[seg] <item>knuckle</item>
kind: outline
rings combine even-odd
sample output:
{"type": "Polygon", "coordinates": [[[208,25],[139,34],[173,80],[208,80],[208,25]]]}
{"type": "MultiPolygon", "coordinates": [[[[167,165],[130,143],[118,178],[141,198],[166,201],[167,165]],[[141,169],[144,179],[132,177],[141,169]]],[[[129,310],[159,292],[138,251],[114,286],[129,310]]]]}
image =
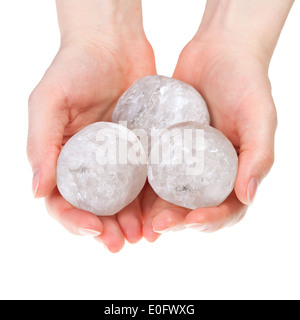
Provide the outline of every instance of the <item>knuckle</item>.
{"type": "Polygon", "coordinates": [[[33,149],[32,144],[29,137],[28,137],[27,141],[27,145],[26,149],[27,157],[30,163],[32,163],[33,155],[33,149]]]}
{"type": "Polygon", "coordinates": [[[274,151],[269,151],[266,155],[265,161],[267,166],[269,169],[273,166],[275,159],[274,151]]]}
{"type": "Polygon", "coordinates": [[[278,116],[276,108],[274,106],[274,120],[275,128],[277,128],[278,124],[278,116]]]}
{"type": "Polygon", "coordinates": [[[278,118],[277,111],[274,105],[273,107],[270,115],[271,123],[273,124],[274,132],[276,131],[278,124],[278,118]]]}
{"type": "Polygon", "coordinates": [[[39,94],[38,93],[38,89],[34,89],[31,93],[28,98],[28,108],[30,109],[35,105],[35,101],[36,101],[39,94]]]}
{"type": "Polygon", "coordinates": [[[272,150],[268,150],[263,153],[261,157],[262,170],[263,176],[264,177],[268,174],[272,167],[274,163],[275,159],[274,151],[272,150]]]}

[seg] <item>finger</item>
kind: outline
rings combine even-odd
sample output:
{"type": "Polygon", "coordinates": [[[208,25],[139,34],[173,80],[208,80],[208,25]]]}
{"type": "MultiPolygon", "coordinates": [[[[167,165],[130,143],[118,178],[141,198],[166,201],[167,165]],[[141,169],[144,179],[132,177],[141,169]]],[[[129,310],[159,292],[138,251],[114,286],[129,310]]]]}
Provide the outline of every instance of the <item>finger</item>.
{"type": "Polygon", "coordinates": [[[143,235],[147,241],[152,242],[156,241],[159,237],[161,235],[153,230],[152,222],[154,215],[153,213],[153,215],[149,215],[145,221],[144,219],[143,230],[143,235]]]}
{"type": "Polygon", "coordinates": [[[139,198],[141,205],[141,210],[143,219],[145,220],[149,214],[153,205],[158,197],[148,182],[149,181],[147,181],[144,187],[139,196],[139,198]]]}
{"type": "Polygon", "coordinates": [[[159,238],[160,234],[154,231],[153,228],[152,221],[153,223],[153,218],[162,210],[160,204],[161,200],[164,201],[158,197],[156,197],[156,199],[153,203],[152,205],[144,215],[143,234],[146,240],[150,242],[154,242],[155,241],[159,238]]]}
{"type": "Polygon", "coordinates": [[[166,209],[163,210],[154,217],[152,222],[153,230],[158,233],[163,233],[171,231],[178,231],[184,229],[184,222],[186,215],[192,210],[180,207],[174,207],[174,205],[170,204],[170,208],[166,209]]]}
{"type": "Polygon", "coordinates": [[[230,226],[240,221],[244,216],[247,210],[247,206],[241,203],[237,198],[233,191],[228,198],[222,204],[217,207],[213,208],[199,208],[192,211],[186,216],[185,221],[185,227],[191,228],[206,232],[213,232],[225,227],[230,226]]]}
{"type": "Polygon", "coordinates": [[[99,218],[93,214],[89,212],[75,208],[70,204],[63,199],[56,187],[49,196],[45,200],[47,209],[50,215],[69,231],[73,234],[78,235],[85,235],[96,236],[100,235],[103,231],[103,226],[99,218]]]}
{"type": "Polygon", "coordinates": [[[142,191],[141,198],[140,197],[142,215],[143,221],[143,225],[142,229],[145,239],[151,242],[155,241],[159,236],[159,234],[153,231],[152,221],[155,214],[155,210],[152,210],[153,206],[158,198],[158,197],[148,182],[147,183],[142,191]]]}
{"type": "Polygon", "coordinates": [[[120,251],[123,247],[125,243],[125,238],[120,226],[115,215],[114,216],[100,217],[101,221],[103,224],[103,231],[101,235],[95,238],[98,241],[104,244],[112,253],[116,253],[120,251]]]}
{"type": "Polygon", "coordinates": [[[133,243],[135,243],[139,241],[142,237],[142,221],[140,205],[140,204],[137,198],[135,201],[134,201],[125,208],[118,213],[117,216],[117,220],[120,226],[122,231],[128,242],[133,243]]]}
{"type": "Polygon", "coordinates": [[[143,232],[144,236],[148,241],[153,242],[158,239],[159,236],[166,228],[163,227],[171,225],[175,228],[176,223],[182,219],[179,219],[180,215],[180,208],[175,205],[168,202],[158,197],[157,198],[152,207],[146,216],[144,221],[143,232]],[[163,221],[161,222],[159,217],[162,214],[163,221]],[[156,220],[155,225],[153,224],[156,220]],[[158,216],[158,219],[155,217],[158,216]],[[174,212],[172,211],[174,208],[174,212]]]}
{"type": "Polygon", "coordinates": [[[248,118],[241,122],[241,125],[238,129],[240,137],[239,167],[235,185],[235,191],[237,196],[240,201],[249,206],[253,202],[258,186],[271,169],[274,161],[274,139],[277,123],[276,110],[271,95],[269,95],[264,98],[260,96],[257,102],[257,98],[247,101],[244,107],[248,109],[248,118]]]}
{"type": "Polygon", "coordinates": [[[35,197],[44,197],[50,194],[56,184],[56,165],[58,156],[61,150],[62,141],[63,139],[64,129],[68,122],[68,114],[62,104],[62,94],[56,89],[46,88],[45,90],[43,85],[39,85],[30,96],[29,101],[29,123],[27,149],[28,158],[33,170],[33,192],[35,197]]]}

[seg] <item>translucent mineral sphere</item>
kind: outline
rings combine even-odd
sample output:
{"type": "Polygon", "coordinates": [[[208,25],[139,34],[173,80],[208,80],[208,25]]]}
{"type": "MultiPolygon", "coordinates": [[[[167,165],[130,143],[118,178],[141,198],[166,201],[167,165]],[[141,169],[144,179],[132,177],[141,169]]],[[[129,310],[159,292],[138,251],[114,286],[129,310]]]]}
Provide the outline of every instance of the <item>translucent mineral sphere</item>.
{"type": "Polygon", "coordinates": [[[205,124],[209,124],[210,119],[206,103],[200,94],[191,86],[181,81],[169,77],[157,75],[153,75],[144,77],[138,80],[122,95],[117,103],[111,120],[116,123],[120,121],[127,121],[127,127],[130,129],[143,129],[150,135],[152,129],[164,129],[179,122],[188,121],[194,121],[205,124]]]}
{"type": "Polygon", "coordinates": [[[148,165],[148,179],[155,192],[162,198],[167,201],[183,207],[193,209],[201,207],[215,207],[222,203],[232,191],[237,174],[238,162],[237,154],[231,142],[219,131],[211,127],[193,122],[184,122],[171,126],[156,138],[152,146],[151,152],[148,165]]]}
{"type": "Polygon", "coordinates": [[[128,129],[113,123],[99,122],[88,126],[79,132],[70,139],[63,148],[58,159],[57,170],[57,186],[62,196],[71,204],[77,208],[92,212],[97,215],[113,215],[132,202],[140,192],[144,185],[147,175],[147,160],[141,144],[136,136],[128,129]]]}

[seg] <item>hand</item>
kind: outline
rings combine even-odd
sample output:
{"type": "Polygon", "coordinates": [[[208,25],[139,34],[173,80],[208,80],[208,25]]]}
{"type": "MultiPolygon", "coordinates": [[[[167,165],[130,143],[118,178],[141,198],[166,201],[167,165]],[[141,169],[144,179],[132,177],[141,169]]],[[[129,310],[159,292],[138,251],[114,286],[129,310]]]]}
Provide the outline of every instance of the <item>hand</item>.
{"type": "Polygon", "coordinates": [[[269,171],[274,161],[274,137],[277,124],[277,118],[268,77],[268,67],[279,36],[294,0],[281,1],[277,0],[254,0],[250,2],[246,0],[235,1],[225,0],[221,1],[213,0],[208,0],[200,27],[194,38],[184,49],[181,54],[174,73],[174,77],[191,84],[201,93],[208,104],[211,117],[211,125],[223,132],[231,141],[236,148],[239,156],[239,168],[233,192],[222,204],[215,208],[199,208],[192,211],[169,203],[157,197],[152,206],[146,214],[143,232],[147,240],[154,241],[162,232],[181,229],[185,226],[195,228],[201,231],[211,232],[233,224],[241,220],[245,214],[248,206],[252,203],[259,184],[269,171]]]}
{"type": "Polygon", "coordinates": [[[74,208],[62,198],[56,187],[56,165],[59,154],[62,147],[70,137],[86,126],[97,121],[110,121],[113,108],[120,95],[137,79],[147,75],[156,73],[154,57],[152,49],[145,37],[112,37],[109,41],[104,37],[76,37],[72,33],[72,40],[63,41],[61,48],[42,80],[30,96],[29,107],[28,157],[34,173],[33,188],[35,197],[46,197],[46,205],[49,213],[71,232],[78,235],[90,235],[101,241],[113,252],[119,251],[122,247],[126,238],[130,242],[137,242],[142,236],[142,221],[139,200],[136,200],[116,215],[111,217],[98,217],[91,213],[74,208]]]}
{"type": "Polygon", "coordinates": [[[225,202],[215,208],[199,208],[192,211],[184,208],[178,207],[159,198],[156,199],[148,215],[148,221],[144,228],[144,234],[150,241],[154,241],[163,231],[176,230],[185,226],[208,232],[215,231],[223,227],[231,225],[241,220],[245,214],[247,208],[253,201],[258,186],[269,171],[273,163],[274,157],[274,137],[277,121],[275,108],[271,93],[271,88],[268,76],[268,64],[265,58],[251,51],[251,47],[241,43],[233,44],[230,39],[219,34],[215,37],[200,33],[185,47],[181,54],[173,77],[193,85],[202,94],[208,105],[211,117],[211,125],[224,133],[234,145],[239,155],[239,167],[234,190],[225,202]]]}

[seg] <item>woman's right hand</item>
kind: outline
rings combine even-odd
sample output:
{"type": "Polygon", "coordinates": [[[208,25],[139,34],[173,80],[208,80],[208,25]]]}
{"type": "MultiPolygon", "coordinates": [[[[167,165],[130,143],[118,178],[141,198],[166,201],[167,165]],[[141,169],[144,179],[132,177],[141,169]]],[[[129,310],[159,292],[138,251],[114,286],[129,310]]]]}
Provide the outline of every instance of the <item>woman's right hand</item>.
{"type": "Polygon", "coordinates": [[[33,91],[29,99],[28,157],[33,171],[33,191],[36,198],[45,197],[47,209],[51,215],[73,234],[93,236],[100,240],[113,252],[119,251],[124,244],[125,238],[130,242],[134,243],[142,238],[142,222],[140,205],[138,199],[113,217],[98,217],[91,213],[75,208],[65,201],[59,193],[56,187],[56,166],[58,157],[62,147],[70,137],[89,124],[99,121],[111,121],[111,115],[115,104],[120,95],[137,79],[147,75],[156,73],[155,62],[153,51],[143,32],[139,30],[134,38],[134,31],[116,27],[111,27],[112,33],[108,41],[107,33],[87,36],[86,29],[84,35],[80,33],[72,33],[72,37],[63,38],[61,47],[53,62],[38,85],[33,91]]]}

